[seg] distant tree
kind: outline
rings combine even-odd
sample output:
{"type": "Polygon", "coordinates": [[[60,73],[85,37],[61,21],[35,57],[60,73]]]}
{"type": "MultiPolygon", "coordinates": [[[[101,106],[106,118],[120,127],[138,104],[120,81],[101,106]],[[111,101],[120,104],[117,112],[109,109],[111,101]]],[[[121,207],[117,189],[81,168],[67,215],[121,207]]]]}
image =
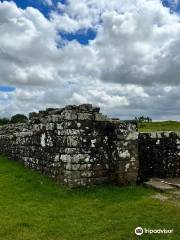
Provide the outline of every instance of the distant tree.
{"type": "Polygon", "coordinates": [[[11,123],[23,123],[27,122],[28,119],[25,115],[21,114],[17,114],[11,117],[11,123]]]}
{"type": "Polygon", "coordinates": [[[10,123],[10,120],[7,118],[0,118],[0,125],[4,125],[10,123]]]}
{"type": "Polygon", "coordinates": [[[147,122],[152,122],[152,119],[149,117],[139,116],[141,117],[135,117],[135,120],[140,123],[147,122]]]}

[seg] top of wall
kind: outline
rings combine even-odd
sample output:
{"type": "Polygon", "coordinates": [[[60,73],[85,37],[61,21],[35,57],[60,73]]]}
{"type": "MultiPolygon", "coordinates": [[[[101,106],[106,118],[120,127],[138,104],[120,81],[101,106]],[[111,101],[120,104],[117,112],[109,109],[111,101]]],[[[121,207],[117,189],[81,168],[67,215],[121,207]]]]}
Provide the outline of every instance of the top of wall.
{"type": "Polygon", "coordinates": [[[29,115],[29,119],[31,123],[39,123],[56,122],[66,120],[86,120],[105,121],[110,121],[111,119],[101,113],[100,112],[100,108],[98,107],[94,107],[90,104],[83,104],[78,106],[74,105],[69,105],[63,108],[49,108],[43,111],[39,111],[38,113],[34,112],[30,113],[29,115]]]}
{"type": "Polygon", "coordinates": [[[89,123],[87,122],[91,121],[95,122],[95,123],[104,125],[104,123],[109,123],[111,127],[111,128],[115,129],[116,129],[117,134],[122,134],[127,135],[124,133],[131,132],[137,132],[137,122],[135,121],[122,121],[118,119],[112,119],[101,113],[100,114],[100,109],[99,107],[95,107],[90,104],[82,104],[78,106],[74,105],[69,105],[63,108],[49,108],[43,111],[29,113],[29,120],[27,123],[15,124],[9,124],[1,126],[0,127],[0,133],[3,134],[8,132],[10,133],[16,131],[16,132],[23,131],[28,127],[32,128],[31,127],[41,123],[42,126],[46,126],[46,124],[53,123],[60,123],[66,121],[78,122],[79,121],[86,121],[88,125],[89,123]]]}

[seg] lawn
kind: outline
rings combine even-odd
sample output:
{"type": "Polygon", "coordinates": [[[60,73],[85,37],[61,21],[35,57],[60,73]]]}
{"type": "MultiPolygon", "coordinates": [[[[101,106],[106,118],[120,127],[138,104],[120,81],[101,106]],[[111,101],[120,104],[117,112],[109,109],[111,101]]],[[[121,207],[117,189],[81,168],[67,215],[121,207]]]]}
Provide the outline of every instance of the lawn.
{"type": "Polygon", "coordinates": [[[140,132],[144,132],[159,131],[180,131],[180,122],[172,121],[165,121],[163,122],[155,122],[139,123],[138,125],[138,129],[140,132]]]}
{"type": "Polygon", "coordinates": [[[116,186],[103,186],[88,188],[70,189],[57,185],[52,181],[38,173],[33,172],[25,168],[18,163],[9,160],[1,156],[0,159],[0,240],[95,240],[129,240],[138,239],[134,233],[134,228],[138,226],[149,228],[161,228],[174,229],[174,234],[168,235],[144,235],[139,239],[168,239],[175,240],[179,239],[180,233],[180,209],[171,203],[160,202],[160,200],[153,199],[152,195],[157,194],[153,191],[139,186],[120,187],[116,186]]]}

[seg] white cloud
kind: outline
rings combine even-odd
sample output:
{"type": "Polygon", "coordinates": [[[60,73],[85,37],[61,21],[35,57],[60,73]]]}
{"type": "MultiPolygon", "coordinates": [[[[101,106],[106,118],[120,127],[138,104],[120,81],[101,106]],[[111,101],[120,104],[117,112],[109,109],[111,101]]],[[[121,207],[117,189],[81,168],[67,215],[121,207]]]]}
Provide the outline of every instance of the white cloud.
{"type": "Polygon", "coordinates": [[[178,75],[180,50],[178,46],[180,42],[180,28],[179,17],[170,14],[167,8],[163,8],[160,3],[155,4],[155,1],[144,1],[144,6],[140,15],[137,11],[132,11],[121,14],[114,12],[106,12],[102,14],[103,23],[96,40],[94,42],[94,47],[98,50],[101,61],[100,65],[101,71],[101,79],[122,83],[132,83],[149,85],[158,82],[165,83],[163,84],[169,83],[169,79],[170,77],[173,85],[179,83],[178,75]]]}
{"type": "Polygon", "coordinates": [[[180,101],[179,93],[180,87],[180,16],[170,13],[169,9],[164,7],[159,0],[114,0],[110,1],[100,0],[69,0],[67,5],[58,3],[57,10],[52,12],[49,20],[37,10],[31,7],[23,10],[19,8],[12,2],[0,2],[0,84],[16,86],[16,91],[9,93],[1,93],[0,97],[1,115],[18,112],[27,112],[54,106],[54,107],[87,102],[100,106],[104,112],[116,117],[125,118],[131,118],[140,114],[144,114],[159,118],[179,117],[180,101]],[[95,29],[97,36],[88,46],[83,46],[76,41],[64,42],[60,37],[57,31],[72,32],[89,28],[95,29]],[[58,43],[64,47],[57,48],[58,43]]]}

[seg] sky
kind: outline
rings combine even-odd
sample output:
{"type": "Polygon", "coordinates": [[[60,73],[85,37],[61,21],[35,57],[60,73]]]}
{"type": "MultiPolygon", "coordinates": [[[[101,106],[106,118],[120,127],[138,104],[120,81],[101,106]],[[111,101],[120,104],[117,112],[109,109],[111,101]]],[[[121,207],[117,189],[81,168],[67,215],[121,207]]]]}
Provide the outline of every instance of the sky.
{"type": "Polygon", "coordinates": [[[136,116],[144,115],[156,120],[180,120],[180,0],[97,0],[22,0],[6,1],[0,0],[0,117],[9,117],[17,113],[22,113],[26,114],[32,111],[36,111],[50,107],[61,107],[72,104],[90,103],[101,108],[102,112],[110,116],[122,119],[132,119],[136,116]]]}

